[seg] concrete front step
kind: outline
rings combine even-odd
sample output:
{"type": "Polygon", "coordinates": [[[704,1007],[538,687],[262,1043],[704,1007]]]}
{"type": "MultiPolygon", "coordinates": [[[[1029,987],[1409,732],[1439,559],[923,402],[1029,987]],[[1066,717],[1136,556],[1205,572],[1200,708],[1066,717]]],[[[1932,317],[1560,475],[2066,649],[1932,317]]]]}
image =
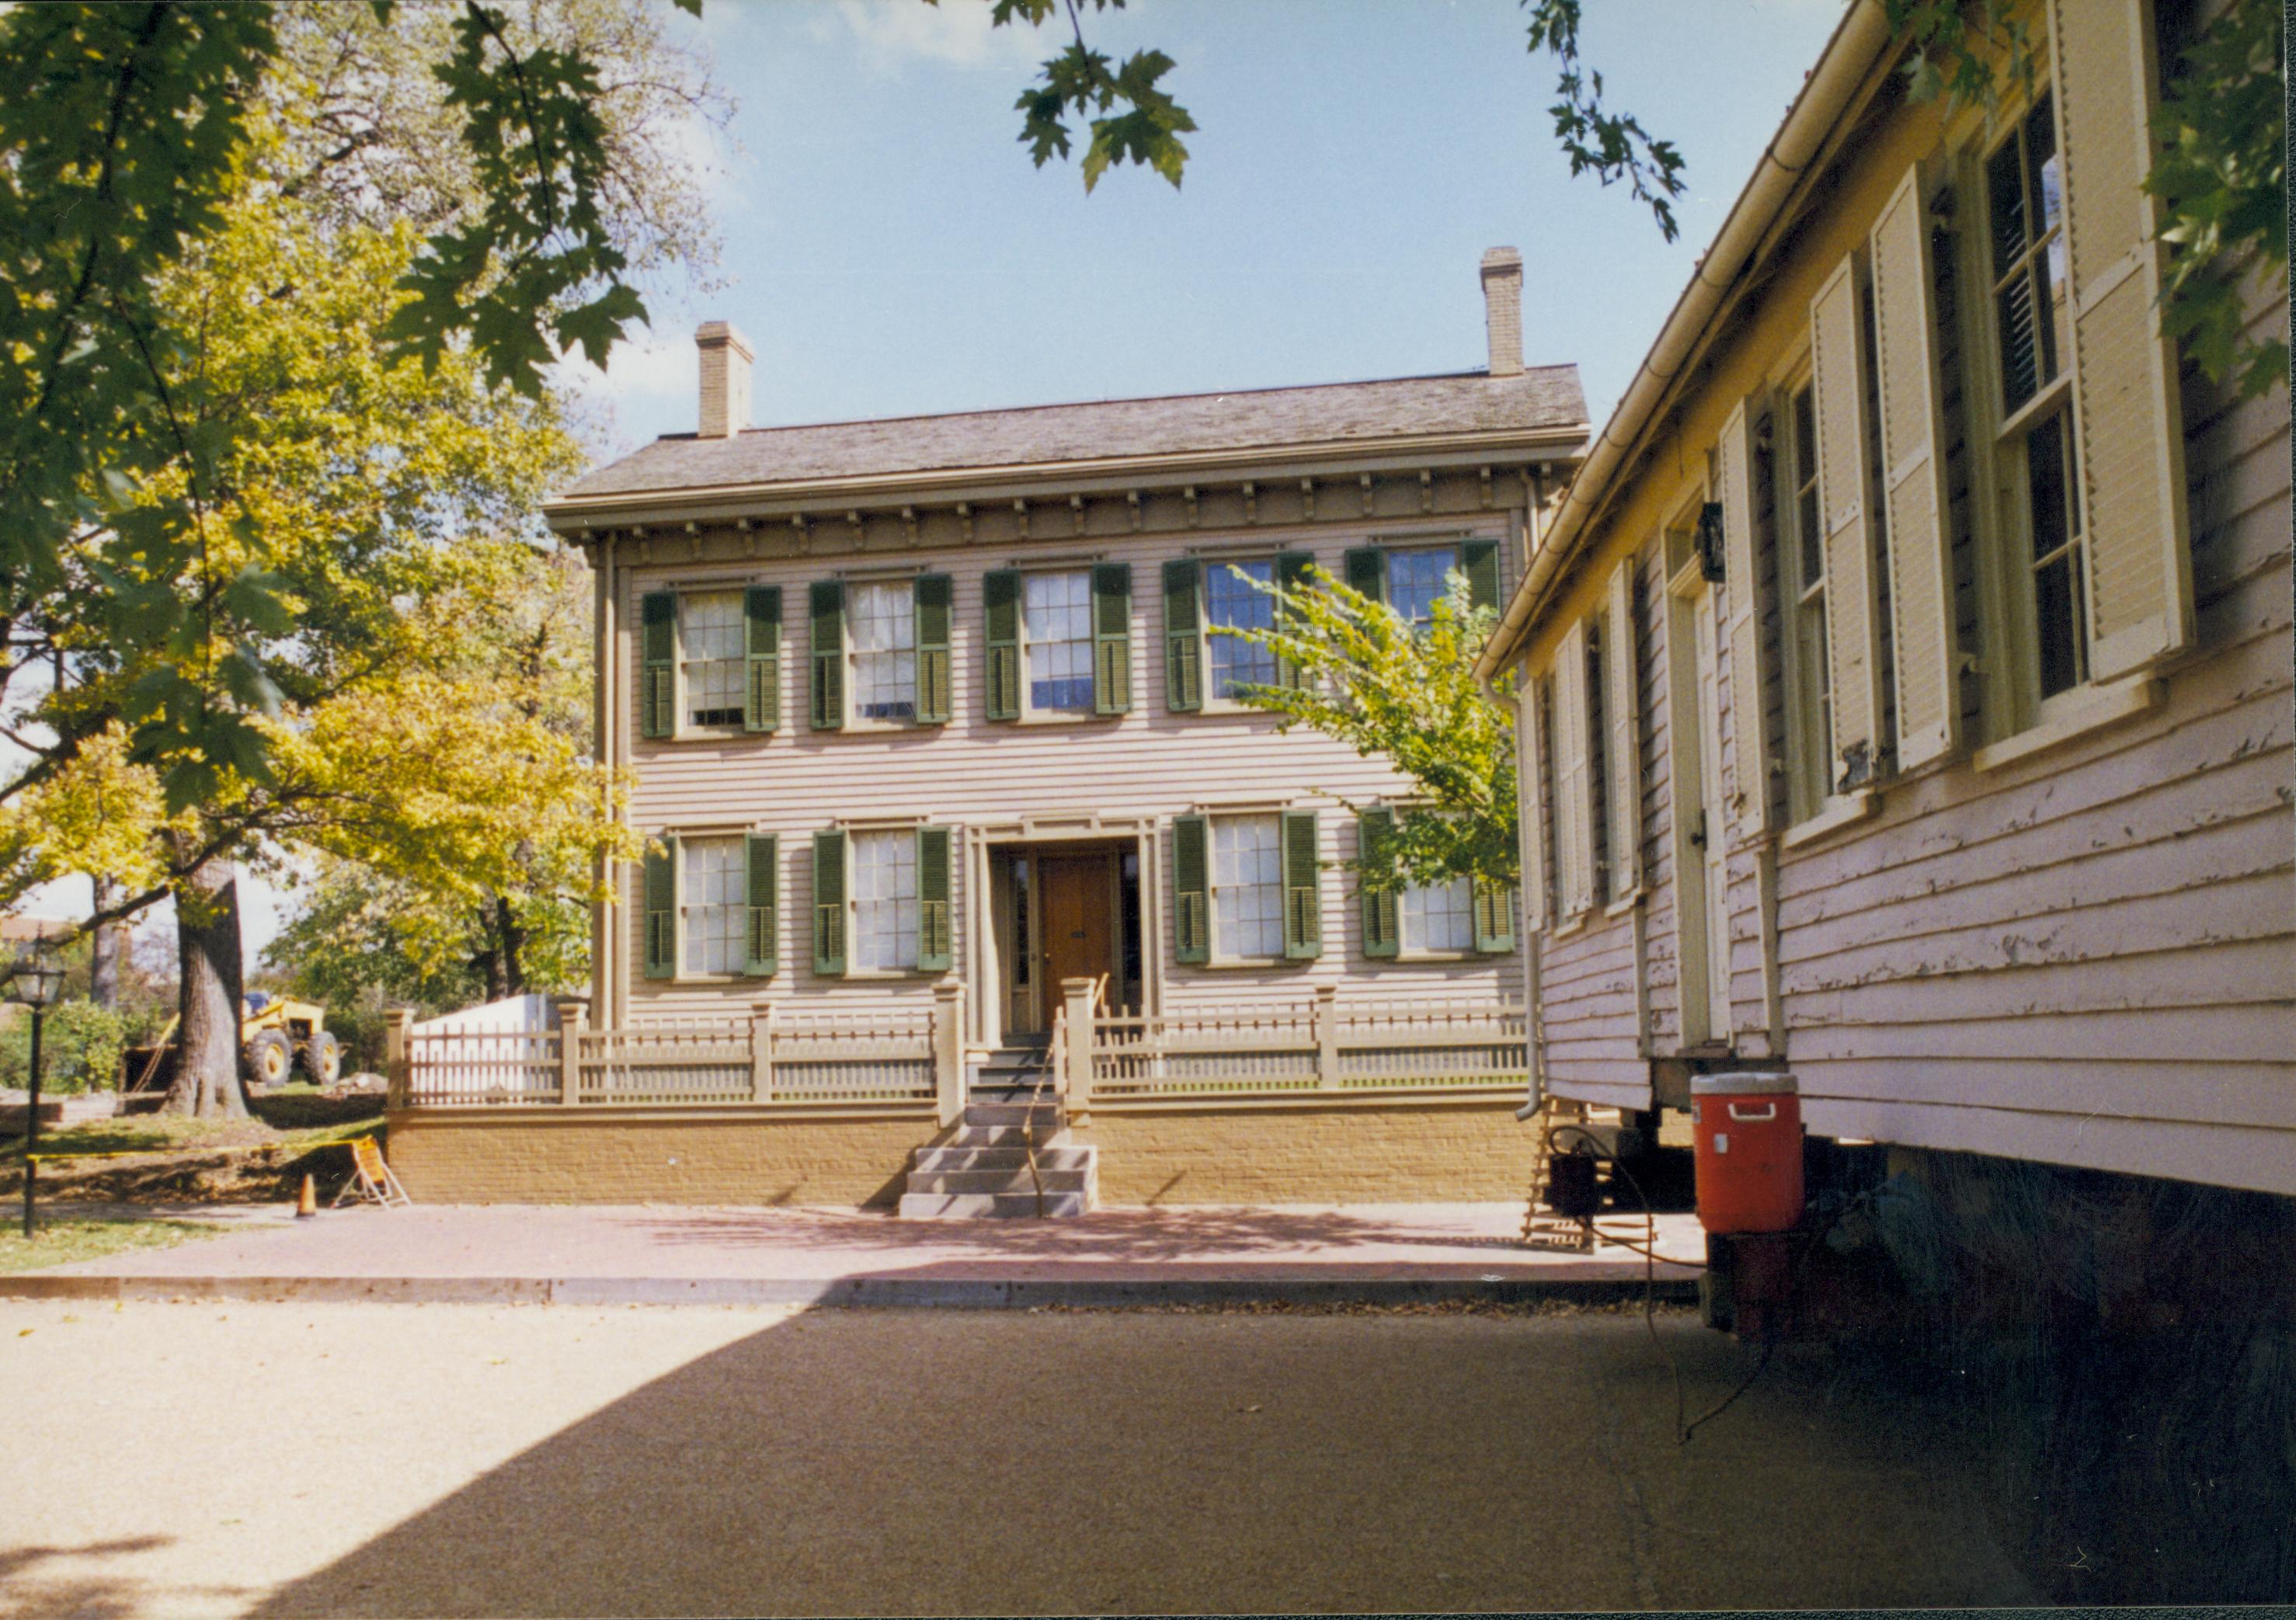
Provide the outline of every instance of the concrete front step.
{"type": "MultiPolygon", "coordinates": [[[[1033,1218],[1039,1214],[1037,1198],[1031,1192],[965,1193],[905,1192],[899,1202],[898,1215],[913,1219],[1033,1218]]],[[[1042,1213],[1048,1217],[1082,1216],[1090,1207],[1087,1194],[1078,1191],[1048,1192],[1044,1195],[1042,1213]]]]}
{"type": "MultiPolygon", "coordinates": [[[[981,1147],[953,1146],[914,1150],[912,1173],[944,1173],[958,1171],[1025,1168],[1029,1154],[1021,1145],[981,1147]]],[[[1086,1147],[1039,1144],[1035,1154],[1039,1167],[1065,1170],[1080,1169],[1093,1162],[1092,1149],[1086,1147]]]]}
{"type": "Polygon", "coordinates": [[[1064,1111],[1057,1100],[1048,1098],[1040,1103],[969,1101],[962,1117],[964,1125],[982,1127],[1015,1126],[1034,1124],[1040,1129],[1058,1129],[1065,1124],[1064,1111]]]}
{"type": "Polygon", "coordinates": [[[928,1172],[912,1171],[906,1181],[906,1193],[983,1194],[1030,1193],[1040,1182],[1046,1194],[1072,1192],[1089,1197],[1096,1189],[1096,1172],[1092,1166],[1061,1170],[1040,1167],[1034,1177],[1024,1165],[1007,1169],[928,1172]]]}
{"type": "MultiPolygon", "coordinates": [[[[1029,1144],[1029,1133],[1021,1125],[981,1126],[965,1125],[957,1127],[947,1140],[938,1145],[943,1148],[972,1149],[1009,1148],[1018,1150],[1029,1144]]],[[[1035,1133],[1035,1145],[1040,1152],[1048,1148],[1066,1145],[1070,1140],[1065,1127],[1050,1128],[1041,1125],[1035,1133]]]]}

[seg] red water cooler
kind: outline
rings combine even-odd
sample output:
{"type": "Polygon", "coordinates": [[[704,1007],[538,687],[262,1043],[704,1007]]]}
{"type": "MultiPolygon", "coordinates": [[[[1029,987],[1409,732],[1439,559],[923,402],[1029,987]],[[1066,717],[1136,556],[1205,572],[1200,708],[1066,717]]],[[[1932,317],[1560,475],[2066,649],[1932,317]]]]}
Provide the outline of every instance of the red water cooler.
{"type": "Polygon", "coordinates": [[[1710,1234],[1729,1235],[1784,1232],[1798,1224],[1804,1205],[1802,1133],[1796,1080],[1787,1073],[1740,1072],[1693,1076],[1696,1203],[1702,1224],[1710,1234]]]}

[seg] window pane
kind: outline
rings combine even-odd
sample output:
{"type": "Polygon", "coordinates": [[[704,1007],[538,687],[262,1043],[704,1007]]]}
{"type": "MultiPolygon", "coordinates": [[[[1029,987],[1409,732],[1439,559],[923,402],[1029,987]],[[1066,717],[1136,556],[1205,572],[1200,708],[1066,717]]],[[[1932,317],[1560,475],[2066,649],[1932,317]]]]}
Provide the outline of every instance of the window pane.
{"type": "Polygon", "coordinates": [[[1402,551],[1390,551],[1388,554],[1390,602],[1398,614],[1414,626],[1431,621],[1433,603],[1447,593],[1447,575],[1460,566],[1456,547],[1445,546],[1402,551]]]}
{"type": "Polygon", "coordinates": [[[910,582],[862,585],[850,593],[849,631],[854,654],[854,677],[857,714],[865,718],[906,719],[914,718],[915,682],[914,591],[910,582]]]}
{"type": "Polygon", "coordinates": [[[914,833],[907,830],[854,834],[851,842],[856,903],[854,937],[857,966],[865,970],[904,970],[916,966],[917,904],[914,833]]]}
{"type": "Polygon", "coordinates": [[[1792,398],[1794,469],[1797,492],[1796,509],[1797,533],[1801,569],[1800,589],[1807,590],[1821,582],[1824,575],[1824,557],[1817,487],[1817,454],[1813,389],[1805,387],[1792,398]]]}
{"type": "MultiPolygon", "coordinates": [[[[1207,620],[1210,626],[1265,630],[1273,626],[1274,600],[1246,582],[1274,583],[1274,563],[1269,559],[1206,566],[1207,620]]],[[[1211,696],[1230,698],[1240,685],[1274,683],[1276,661],[1272,650],[1232,636],[1213,634],[1209,639],[1213,677],[1211,696]]]]}
{"type": "Polygon", "coordinates": [[[1094,703],[1089,576],[1085,572],[1028,576],[1024,584],[1024,609],[1030,708],[1041,711],[1091,710],[1094,703]]]}
{"type": "Polygon", "coordinates": [[[2027,170],[2032,190],[2028,204],[2028,217],[2038,222],[2032,234],[2038,236],[2060,223],[2062,209],[2061,179],[2056,154],[2052,96],[2044,94],[2025,119],[2023,132],[2026,146],[2027,170]]]}
{"type": "Polygon", "coordinates": [[[2070,689],[2079,682],[2081,619],[2077,552],[2068,552],[2036,571],[2034,585],[2040,693],[2046,699],[2070,689]]]}
{"type": "Polygon", "coordinates": [[[1234,957],[1273,957],[1283,952],[1279,818],[1270,815],[1214,818],[1211,827],[1212,879],[1217,945],[1220,955],[1234,957]]]}
{"type": "Polygon", "coordinates": [[[700,974],[731,974],[742,970],[746,929],[745,864],[743,846],[739,839],[689,840],[682,846],[685,972],[700,974]]]}
{"type": "Polygon", "coordinates": [[[2045,376],[2031,274],[2020,271],[1997,294],[1997,319],[2001,354],[2003,411],[2013,412],[2033,396],[2045,376]]]}
{"type": "Polygon", "coordinates": [[[687,724],[701,726],[740,724],[742,720],[744,637],[743,599],[740,591],[689,593],[679,597],[679,628],[687,724]]]}
{"type": "Polygon", "coordinates": [[[1407,886],[1401,893],[1402,942],[1408,949],[1432,951],[1465,951],[1472,948],[1472,883],[1465,879],[1434,887],[1407,886]]]}
{"type": "Polygon", "coordinates": [[[2027,244],[2025,184],[2016,140],[2006,141],[1987,163],[1987,187],[1989,204],[1994,274],[1997,280],[2019,260],[2027,244]]]}

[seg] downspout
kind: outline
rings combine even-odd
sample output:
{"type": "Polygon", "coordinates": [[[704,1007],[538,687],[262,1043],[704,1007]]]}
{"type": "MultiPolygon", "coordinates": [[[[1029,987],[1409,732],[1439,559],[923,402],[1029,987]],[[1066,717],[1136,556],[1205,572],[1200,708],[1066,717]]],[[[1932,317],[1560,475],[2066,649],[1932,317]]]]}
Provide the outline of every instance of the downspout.
{"type": "Polygon", "coordinates": [[[1751,263],[1756,250],[1805,171],[1824,145],[1844,108],[1892,37],[1881,0],[1855,0],[1665,323],[1614,412],[1564,491],[1564,499],[1478,663],[1478,676],[1490,675],[1511,659],[1542,602],[1655,414],[1663,397],[1705,337],[1710,321],[1751,263]]]}

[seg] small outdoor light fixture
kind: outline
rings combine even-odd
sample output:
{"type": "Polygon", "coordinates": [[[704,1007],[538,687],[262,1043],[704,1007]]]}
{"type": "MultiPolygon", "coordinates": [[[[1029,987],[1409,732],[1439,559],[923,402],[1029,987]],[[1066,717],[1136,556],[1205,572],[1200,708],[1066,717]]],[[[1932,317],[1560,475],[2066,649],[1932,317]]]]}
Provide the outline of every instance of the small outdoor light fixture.
{"type": "Polygon", "coordinates": [[[24,1149],[23,1233],[28,1241],[35,1236],[35,1200],[42,1069],[42,1040],[45,1012],[60,991],[64,971],[41,930],[27,948],[21,945],[6,972],[6,999],[31,1009],[32,1020],[29,1060],[29,1097],[24,1149]]]}
{"type": "Polygon", "coordinates": [[[1694,538],[1703,580],[1720,583],[1725,577],[1723,508],[1720,503],[1709,502],[1702,504],[1696,527],[1694,538]]]}

